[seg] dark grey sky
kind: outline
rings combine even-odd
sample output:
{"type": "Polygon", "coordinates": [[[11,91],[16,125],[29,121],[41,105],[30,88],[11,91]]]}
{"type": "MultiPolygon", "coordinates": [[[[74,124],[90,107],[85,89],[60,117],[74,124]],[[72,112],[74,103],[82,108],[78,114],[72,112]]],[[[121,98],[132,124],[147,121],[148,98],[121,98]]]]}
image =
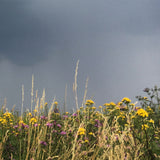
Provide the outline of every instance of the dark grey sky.
{"type": "Polygon", "coordinates": [[[135,101],[135,96],[141,94],[144,88],[160,84],[160,19],[160,0],[136,0],[132,1],[126,0],[80,0],[30,0],[26,1],[22,0],[1,0],[0,3],[0,98],[1,105],[5,96],[7,97],[9,109],[14,104],[20,107],[21,99],[21,85],[24,84],[25,90],[25,103],[27,107],[30,95],[31,81],[32,74],[35,74],[35,89],[39,89],[39,95],[41,95],[43,88],[46,88],[46,94],[47,100],[51,102],[54,95],[63,104],[65,85],[68,84],[68,107],[72,108],[71,102],[73,97],[72,90],[72,85],[74,81],[74,70],[78,59],[80,59],[78,77],[78,95],[81,103],[84,91],[86,78],[89,76],[88,92],[88,98],[93,97],[97,105],[101,105],[106,102],[114,101],[116,102],[125,96],[127,96],[135,101]]]}

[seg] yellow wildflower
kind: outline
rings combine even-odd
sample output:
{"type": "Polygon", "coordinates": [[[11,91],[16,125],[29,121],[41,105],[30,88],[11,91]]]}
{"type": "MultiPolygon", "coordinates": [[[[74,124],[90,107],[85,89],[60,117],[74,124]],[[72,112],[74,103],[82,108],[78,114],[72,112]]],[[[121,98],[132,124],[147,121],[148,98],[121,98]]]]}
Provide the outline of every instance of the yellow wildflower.
{"type": "Polygon", "coordinates": [[[92,109],[95,110],[97,108],[93,106],[92,109]]]}
{"type": "Polygon", "coordinates": [[[122,104],[122,102],[118,102],[118,105],[121,106],[122,104]]]}
{"type": "Polygon", "coordinates": [[[84,135],[86,131],[84,128],[79,128],[78,133],[80,135],[84,135]]]}
{"type": "Polygon", "coordinates": [[[140,109],[135,113],[138,115],[144,117],[148,117],[148,113],[143,109],[142,108],[140,109]]]}
{"type": "Polygon", "coordinates": [[[106,107],[111,105],[109,104],[111,103],[105,103],[104,106],[106,106],[106,107]]]}
{"type": "Polygon", "coordinates": [[[143,97],[144,100],[148,100],[148,98],[147,97],[143,97]]]}
{"type": "Polygon", "coordinates": [[[27,114],[30,116],[32,116],[32,113],[30,112],[27,114]]]}
{"type": "Polygon", "coordinates": [[[120,110],[120,107],[118,106],[116,106],[116,110],[120,110]]]}
{"type": "Polygon", "coordinates": [[[88,133],[89,135],[93,135],[93,133],[91,132],[88,133]]]}
{"type": "Polygon", "coordinates": [[[89,143],[89,142],[86,138],[85,143],[89,143]]]}
{"type": "Polygon", "coordinates": [[[35,108],[34,111],[35,113],[38,112],[35,108]]]}
{"type": "Polygon", "coordinates": [[[7,125],[7,120],[6,119],[2,119],[1,123],[5,125],[7,125]]]}
{"type": "Polygon", "coordinates": [[[11,113],[7,111],[7,113],[6,111],[3,115],[4,118],[9,118],[9,120],[12,116],[12,113],[11,113]]]}
{"type": "Polygon", "coordinates": [[[33,117],[33,118],[30,119],[30,123],[33,124],[37,122],[37,119],[33,117]]]}
{"type": "Polygon", "coordinates": [[[147,106],[147,111],[152,112],[154,111],[149,107],[151,106],[147,106]]]}
{"type": "Polygon", "coordinates": [[[146,130],[150,127],[146,124],[142,125],[142,130],[146,130]]]}
{"type": "Polygon", "coordinates": [[[56,105],[57,107],[58,103],[57,100],[56,102],[55,100],[54,105],[56,105]]]}
{"type": "Polygon", "coordinates": [[[94,104],[94,101],[90,99],[91,100],[87,100],[86,103],[86,105],[89,106],[94,104]]]}
{"type": "Polygon", "coordinates": [[[110,102],[111,107],[112,106],[116,106],[117,105],[113,102],[110,102]]]}
{"type": "Polygon", "coordinates": [[[85,135],[85,132],[79,132],[79,135],[85,135]]]}
{"type": "Polygon", "coordinates": [[[130,103],[131,101],[129,98],[125,97],[122,99],[122,102],[130,103]]]}
{"type": "Polygon", "coordinates": [[[20,120],[19,123],[19,125],[24,124],[23,120],[20,120]]]}
{"type": "Polygon", "coordinates": [[[152,119],[150,119],[149,122],[154,124],[154,120],[152,119]]]}
{"type": "Polygon", "coordinates": [[[102,106],[99,106],[100,109],[102,109],[102,106]]]}
{"type": "Polygon", "coordinates": [[[122,119],[125,119],[127,117],[123,116],[122,115],[122,119]]]}
{"type": "Polygon", "coordinates": [[[129,137],[132,137],[132,135],[133,134],[129,133],[129,137]]]}

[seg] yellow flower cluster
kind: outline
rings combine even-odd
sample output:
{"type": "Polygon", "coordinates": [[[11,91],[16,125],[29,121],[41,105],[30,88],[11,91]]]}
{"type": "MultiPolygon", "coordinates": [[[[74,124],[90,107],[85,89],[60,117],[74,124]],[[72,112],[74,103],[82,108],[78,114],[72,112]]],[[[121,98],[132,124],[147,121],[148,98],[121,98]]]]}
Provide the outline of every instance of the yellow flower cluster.
{"type": "Polygon", "coordinates": [[[38,113],[38,110],[36,109],[34,109],[33,113],[34,111],[34,114],[38,113]]]}
{"type": "Polygon", "coordinates": [[[24,124],[23,120],[20,120],[19,122],[19,126],[20,125],[24,124]]]}
{"type": "Polygon", "coordinates": [[[142,109],[137,109],[139,110],[135,113],[138,115],[142,117],[148,117],[148,114],[144,109],[140,108],[142,109]]]}
{"type": "Polygon", "coordinates": [[[118,102],[118,105],[121,106],[122,104],[122,102],[118,102]]]}
{"type": "Polygon", "coordinates": [[[125,118],[126,118],[124,113],[122,112],[120,112],[120,115],[116,118],[122,118],[123,121],[125,118]]]}
{"type": "Polygon", "coordinates": [[[89,106],[94,104],[94,101],[90,99],[91,100],[87,100],[86,103],[86,105],[89,106]]]}
{"type": "Polygon", "coordinates": [[[116,106],[117,105],[113,102],[110,102],[111,107],[112,106],[116,106]]]}
{"type": "Polygon", "coordinates": [[[150,127],[146,124],[142,125],[142,130],[146,130],[150,127]]]}
{"type": "Polygon", "coordinates": [[[55,100],[54,105],[56,105],[57,107],[58,103],[57,100],[56,102],[55,100]]]}
{"type": "Polygon", "coordinates": [[[91,132],[88,133],[89,135],[93,135],[93,133],[91,132]]]}
{"type": "Polygon", "coordinates": [[[3,118],[7,118],[11,119],[12,117],[12,113],[8,112],[6,112],[3,114],[3,118]]]}
{"type": "Polygon", "coordinates": [[[6,125],[7,124],[7,120],[1,117],[0,116],[0,120],[1,124],[6,125]]]}
{"type": "Polygon", "coordinates": [[[89,140],[86,139],[85,141],[82,141],[82,144],[87,143],[89,143],[89,140]]]}
{"type": "Polygon", "coordinates": [[[12,113],[11,113],[7,111],[7,112],[4,113],[2,117],[0,117],[0,120],[1,124],[5,125],[9,124],[12,125],[13,123],[13,119],[12,121],[13,116],[12,113]]]}
{"type": "Polygon", "coordinates": [[[153,109],[150,108],[150,106],[147,106],[147,109],[146,109],[148,113],[152,113],[151,114],[153,113],[153,109]]]}
{"type": "Polygon", "coordinates": [[[129,98],[125,97],[122,99],[122,102],[128,103],[132,102],[131,101],[129,98]]]}
{"type": "Polygon", "coordinates": [[[154,124],[154,120],[152,119],[150,119],[149,122],[154,124]]]}
{"type": "Polygon", "coordinates": [[[115,106],[117,105],[113,102],[109,102],[111,103],[106,103],[103,105],[107,107],[108,106],[115,106]]]}
{"type": "Polygon", "coordinates": [[[84,128],[79,128],[78,133],[78,135],[85,135],[86,131],[84,128]]]}
{"type": "Polygon", "coordinates": [[[148,98],[147,97],[143,97],[144,100],[148,100],[148,98]]]}
{"type": "Polygon", "coordinates": [[[32,116],[32,113],[30,112],[29,111],[28,116],[32,116]]]}
{"type": "Polygon", "coordinates": [[[33,124],[37,122],[37,119],[33,117],[33,118],[30,119],[30,123],[33,124]]]}
{"type": "Polygon", "coordinates": [[[135,106],[135,104],[133,103],[131,103],[130,106],[135,106]]]}
{"type": "Polygon", "coordinates": [[[109,104],[111,103],[105,103],[104,106],[106,106],[106,107],[111,105],[109,104]]]}
{"type": "Polygon", "coordinates": [[[97,108],[94,106],[91,108],[94,110],[97,108]]]}

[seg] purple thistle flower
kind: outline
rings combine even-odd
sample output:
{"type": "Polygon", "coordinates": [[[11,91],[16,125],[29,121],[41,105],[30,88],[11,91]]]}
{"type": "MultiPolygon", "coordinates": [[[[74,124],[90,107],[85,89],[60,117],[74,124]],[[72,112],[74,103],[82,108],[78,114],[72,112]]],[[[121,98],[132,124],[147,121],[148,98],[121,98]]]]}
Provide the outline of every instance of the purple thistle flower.
{"type": "Polygon", "coordinates": [[[48,144],[44,141],[40,141],[40,145],[41,144],[45,146],[48,144]]]}
{"type": "Polygon", "coordinates": [[[41,119],[45,119],[45,116],[41,116],[41,119]]]}
{"type": "Polygon", "coordinates": [[[53,123],[49,123],[49,121],[46,125],[49,127],[52,127],[53,125],[53,123]]]}
{"type": "Polygon", "coordinates": [[[36,127],[39,125],[37,123],[33,125],[36,127]]]}
{"type": "Polygon", "coordinates": [[[47,118],[48,117],[42,116],[41,115],[41,119],[46,120],[47,118]]]}
{"type": "Polygon", "coordinates": [[[111,145],[107,144],[107,148],[111,147],[109,146],[111,145]]]}
{"type": "Polygon", "coordinates": [[[74,113],[71,115],[76,117],[77,115],[77,113],[74,113]]]}
{"type": "Polygon", "coordinates": [[[97,119],[94,120],[98,123],[99,123],[101,122],[97,119]]]}
{"type": "Polygon", "coordinates": [[[24,129],[25,128],[25,124],[21,123],[22,128],[24,129]]]}
{"type": "Polygon", "coordinates": [[[25,128],[29,128],[29,125],[25,125],[25,128]]]}
{"type": "Polygon", "coordinates": [[[99,120],[96,119],[95,122],[97,123],[93,126],[98,127],[102,126],[102,125],[99,120]]]}
{"type": "Polygon", "coordinates": [[[57,133],[57,130],[53,130],[52,133],[57,133]]]}
{"type": "Polygon", "coordinates": [[[96,127],[97,127],[101,126],[98,124],[93,125],[96,127]]]}
{"type": "Polygon", "coordinates": [[[61,128],[61,125],[59,124],[56,125],[60,128],[61,128]]]}
{"type": "Polygon", "coordinates": [[[64,135],[66,135],[66,133],[67,132],[63,131],[59,134],[64,135]]]}
{"type": "Polygon", "coordinates": [[[15,125],[14,127],[15,129],[18,128],[18,125],[15,125]]]}
{"type": "Polygon", "coordinates": [[[63,118],[68,118],[68,115],[63,115],[63,118]]]}

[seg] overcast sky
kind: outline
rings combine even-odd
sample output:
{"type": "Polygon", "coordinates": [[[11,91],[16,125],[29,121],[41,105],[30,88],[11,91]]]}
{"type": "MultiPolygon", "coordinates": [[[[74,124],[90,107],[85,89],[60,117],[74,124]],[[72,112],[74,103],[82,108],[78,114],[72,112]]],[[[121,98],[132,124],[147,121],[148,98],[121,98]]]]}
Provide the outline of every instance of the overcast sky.
{"type": "Polygon", "coordinates": [[[135,96],[143,94],[142,90],[146,87],[152,87],[155,85],[160,85],[160,0],[25,0],[1,0],[0,3],[0,103],[2,104],[5,97],[7,98],[7,107],[11,109],[14,104],[20,108],[21,100],[21,87],[24,83],[25,93],[25,107],[29,107],[30,103],[31,79],[33,73],[35,78],[35,90],[39,89],[39,96],[41,96],[43,88],[45,88],[47,101],[50,103],[55,96],[62,106],[64,99],[65,87],[67,83],[67,103],[68,108],[73,108],[72,99],[73,98],[72,87],[74,80],[74,73],[77,60],[79,60],[78,79],[78,91],[79,103],[81,102],[84,93],[86,77],[89,77],[87,98],[92,98],[96,102],[96,106],[112,101],[116,102],[120,100],[125,96],[129,97],[135,102],[135,96]]]}

